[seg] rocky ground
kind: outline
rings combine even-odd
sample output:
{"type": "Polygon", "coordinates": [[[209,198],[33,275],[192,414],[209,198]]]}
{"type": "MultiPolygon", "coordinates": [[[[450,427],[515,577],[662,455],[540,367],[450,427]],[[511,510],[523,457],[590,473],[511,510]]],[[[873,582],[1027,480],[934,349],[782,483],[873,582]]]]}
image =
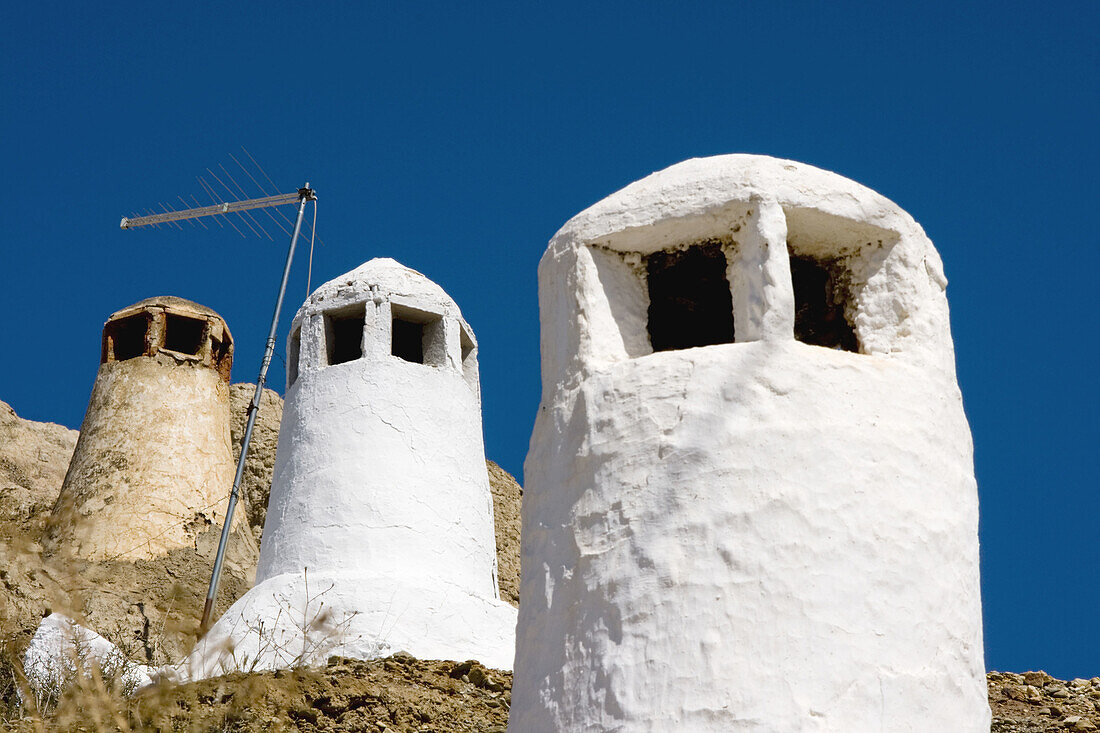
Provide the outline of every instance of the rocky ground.
{"type": "Polygon", "coordinates": [[[57,424],[43,423],[20,419],[8,404],[0,401],[0,519],[18,522],[25,522],[49,512],[57,498],[77,440],[78,432],[57,424]]]}
{"type": "MultiPolygon", "coordinates": [[[[42,541],[76,441],[77,432],[55,425],[19,419],[7,404],[0,403],[0,587],[0,651],[18,655],[35,631],[41,618],[53,611],[64,612],[111,639],[138,662],[157,664],[173,661],[192,645],[221,528],[212,524],[197,531],[194,544],[148,560],[91,562],[70,557],[42,541]]],[[[271,475],[282,402],[278,395],[269,391],[264,396],[246,474],[243,508],[249,509],[255,496],[265,502],[271,475]]],[[[223,610],[250,587],[254,578],[258,528],[232,537],[216,609],[223,610]]],[[[251,393],[242,401],[239,396],[247,385],[233,385],[234,406],[246,405],[251,393]]],[[[6,693],[0,680],[0,698],[6,693]]]]}
{"type": "MultiPolygon", "coordinates": [[[[511,699],[511,672],[487,669],[475,662],[421,661],[400,653],[387,659],[366,662],[332,657],[325,668],[233,675],[177,687],[152,688],[129,700],[90,687],[73,691],[48,720],[50,731],[113,730],[246,731],[285,730],[396,733],[505,733],[511,699]]],[[[1021,674],[991,672],[988,676],[990,702],[993,713],[992,732],[1035,733],[1097,730],[1097,696],[1100,692],[1100,679],[1063,682],[1038,671],[1021,674]]],[[[21,731],[43,730],[33,715],[0,723],[0,728],[21,731]]]]}
{"type": "MultiPolygon", "coordinates": [[[[476,662],[422,661],[401,653],[389,658],[367,662],[333,657],[325,668],[288,670],[247,675],[237,674],[176,687],[150,688],[129,701],[88,688],[61,702],[49,721],[49,730],[64,731],[113,730],[152,731],[234,731],[257,733],[264,731],[368,731],[372,733],[505,733],[510,700],[511,673],[484,668],[476,662]]],[[[29,717],[9,722],[9,729],[22,732],[41,730],[38,721],[29,717]]]]}
{"type": "Polygon", "coordinates": [[[988,674],[988,688],[993,717],[992,732],[1030,733],[1044,731],[1095,731],[1100,729],[1100,676],[1090,680],[1076,679],[1068,682],[1056,679],[1041,671],[1034,671],[1021,674],[993,672],[988,674]]]}

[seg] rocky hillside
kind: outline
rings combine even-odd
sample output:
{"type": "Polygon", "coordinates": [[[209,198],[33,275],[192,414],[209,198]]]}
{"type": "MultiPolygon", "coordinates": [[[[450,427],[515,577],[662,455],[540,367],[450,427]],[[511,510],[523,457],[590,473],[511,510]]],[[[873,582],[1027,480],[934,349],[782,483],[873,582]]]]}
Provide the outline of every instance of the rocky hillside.
{"type": "MultiPolygon", "coordinates": [[[[241,489],[241,505],[257,538],[261,538],[271,484],[279,432],[283,411],[283,400],[275,391],[265,389],[262,395],[259,410],[254,428],[241,489]]],[[[255,392],[255,386],[250,384],[233,384],[230,389],[230,427],[235,461],[239,458],[249,405],[255,392]]]]}
{"type": "Polygon", "coordinates": [[[1087,680],[1078,678],[1068,682],[1056,679],[1041,671],[1032,671],[1021,674],[992,672],[988,674],[989,699],[993,713],[992,730],[1016,733],[1031,733],[1041,731],[1095,731],[1100,729],[1100,676],[1087,680]]]}
{"type": "Polygon", "coordinates": [[[517,607],[519,602],[520,554],[520,512],[522,489],[517,480],[492,461],[487,461],[487,465],[493,498],[498,569],[498,582],[501,599],[517,607]]]}
{"type": "MultiPolygon", "coordinates": [[[[21,730],[41,730],[42,720],[23,715],[15,695],[17,660],[41,617],[54,610],[70,613],[120,645],[136,661],[161,664],[179,657],[192,642],[216,545],[217,528],[211,528],[194,545],[154,561],[78,563],[48,554],[39,542],[75,445],[77,433],[61,426],[21,420],[7,404],[0,402],[0,644],[0,726],[21,730]]],[[[96,685],[75,687],[48,720],[51,730],[175,729],[203,731],[288,729],[339,731],[432,731],[439,733],[505,730],[510,699],[511,673],[486,669],[475,662],[422,661],[400,654],[388,659],[365,662],[333,658],[327,668],[232,676],[176,687],[154,688],[129,701],[96,685]]],[[[1021,674],[991,672],[988,677],[994,732],[1085,731],[1100,729],[1100,678],[1063,682],[1038,671],[1021,674]]],[[[264,393],[245,476],[242,504],[257,537],[263,525],[283,404],[277,393],[264,393]]],[[[500,592],[502,598],[518,606],[520,507],[522,489],[512,476],[488,461],[495,513],[500,592]]],[[[218,606],[224,609],[250,586],[255,571],[244,556],[229,564],[218,606]]],[[[233,385],[233,441],[240,442],[251,386],[233,385]]]]}
{"type": "MultiPolygon", "coordinates": [[[[40,541],[76,443],[77,432],[58,425],[21,420],[6,403],[0,402],[0,585],[0,646],[10,662],[20,656],[42,617],[56,610],[72,616],[111,639],[136,661],[160,665],[179,658],[193,643],[220,529],[212,525],[197,535],[194,547],[179,548],[165,556],[148,560],[89,562],[54,554],[40,541]]],[[[260,537],[269,495],[283,401],[275,392],[265,390],[245,471],[240,509],[246,513],[255,537],[260,537]]],[[[495,464],[488,461],[496,513],[500,596],[515,605],[518,601],[519,543],[518,507],[521,493],[519,483],[495,464]]],[[[219,596],[218,611],[224,610],[249,588],[254,578],[256,554],[253,537],[233,537],[219,596]]],[[[232,434],[238,456],[247,406],[254,391],[250,385],[233,385],[231,392],[232,434]]],[[[0,697],[13,705],[15,689],[11,674],[0,680],[0,697]]]]}
{"type": "MultiPolygon", "coordinates": [[[[20,420],[7,404],[0,403],[0,585],[0,644],[6,654],[19,656],[43,616],[58,610],[76,618],[112,639],[137,662],[160,664],[176,659],[192,645],[221,528],[209,524],[196,532],[194,546],[180,548],[157,558],[132,562],[117,560],[93,562],[68,557],[49,548],[42,539],[76,442],[77,432],[60,426],[20,420]]],[[[255,570],[256,547],[251,532],[230,544],[218,607],[223,610],[251,586],[255,570]]],[[[0,679],[0,697],[10,699],[14,692],[9,679],[0,679]]],[[[273,463],[273,456],[265,457],[260,451],[253,464],[273,463]]]]}
{"type": "Polygon", "coordinates": [[[79,433],[60,425],[22,420],[8,404],[0,401],[0,520],[25,522],[44,517],[56,501],[79,433]]]}

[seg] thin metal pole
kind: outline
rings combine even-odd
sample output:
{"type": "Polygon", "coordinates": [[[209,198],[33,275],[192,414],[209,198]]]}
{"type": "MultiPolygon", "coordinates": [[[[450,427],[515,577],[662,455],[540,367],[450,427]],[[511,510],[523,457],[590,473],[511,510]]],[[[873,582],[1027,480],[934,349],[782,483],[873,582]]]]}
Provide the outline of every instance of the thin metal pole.
{"type": "Polygon", "coordinates": [[[200,636],[208,630],[218,587],[233,515],[238,500],[251,438],[276,341],[278,324],[296,245],[300,232],[307,201],[316,199],[315,192],[310,189],[308,181],[299,192],[299,208],[285,264],[278,296],[254,395],[249,407],[242,447],[231,492],[200,625],[200,636]]]}

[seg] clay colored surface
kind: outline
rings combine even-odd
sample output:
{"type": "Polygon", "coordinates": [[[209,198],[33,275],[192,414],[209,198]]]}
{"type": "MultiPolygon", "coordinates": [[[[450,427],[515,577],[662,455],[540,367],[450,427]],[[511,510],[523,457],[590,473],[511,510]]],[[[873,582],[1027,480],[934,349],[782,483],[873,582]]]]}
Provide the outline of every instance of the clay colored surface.
{"type": "MultiPolygon", "coordinates": [[[[51,520],[51,535],[60,550],[89,560],[148,559],[193,544],[206,525],[223,517],[235,469],[230,448],[228,368],[232,360],[232,341],[224,321],[210,310],[178,298],[163,297],[147,300],[111,315],[104,327],[102,359],[73,456],[51,520]]],[[[247,524],[237,517],[233,521],[236,530],[247,532],[247,524]]]]}
{"type": "MultiPolygon", "coordinates": [[[[0,642],[14,659],[20,657],[43,617],[55,611],[71,615],[87,627],[110,638],[134,661],[155,666],[177,660],[193,645],[220,528],[210,521],[197,528],[190,544],[147,559],[90,560],[49,551],[42,544],[51,507],[55,504],[78,434],[59,425],[22,420],[0,402],[0,433],[11,438],[0,442],[0,465],[8,470],[0,518],[0,642]]],[[[252,536],[234,532],[231,537],[218,608],[222,612],[252,585],[258,552],[252,536]]]]}
{"type": "MultiPolygon", "coordinates": [[[[45,721],[49,731],[159,730],[264,732],[269,731],[360,731],[402,733],[504,733],[507,724],[511,679],[510,672],[487,668],[475,662],[420,661],[403,654],[373,661],[333,658],[320,668],[233,675],[177,687],[168,685],[151,688],[129,701],[89,690],[77,698],[67,698],[45,721]]],[[[42,722],[29,717],[2,728],[23,731],[41,730],[42,722]]]]}

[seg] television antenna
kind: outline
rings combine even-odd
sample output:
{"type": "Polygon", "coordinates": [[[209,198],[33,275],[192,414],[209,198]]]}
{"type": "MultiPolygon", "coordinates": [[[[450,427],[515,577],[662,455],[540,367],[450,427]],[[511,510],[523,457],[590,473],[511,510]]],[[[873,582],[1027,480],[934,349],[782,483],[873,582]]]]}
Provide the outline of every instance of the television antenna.
{"type": "MultiPolygon", "coordinates": [[[[249,405],[245,431],[210,581],[200,624],[200,635],[205,633],[210,624],[210,618],[216,598],[233,516],[238,501],[251,439],[277,337],[278,324],[295,251],[301,230],[306,204],[312,200],[314,204],[314,223],[310,251],[310,276],[316,223],[316,193],[308,183],[293,193],[269,195],[259,198],[229,201],[221,199],[212,186],[200,177],[199,182],[214,203],[175,211],[161,203],[162,213],[150,212],[140,216],[122,217],[120,229],[134,229],[147,226],[173,225],[182,229],[178,222],[201,223],[205,217],[215,217],[214,222],[227,221],[241,236],[247,236],[233,222],[229,215],[235,213],[250,231],[274,240],[251,211],[261,209],[291,237],[264,353],[252,400],[249,405]],[[297,203],[297,213],[290,233],[267,209],[297,203]]],[[[233,191],[208,167],[207,172],[233,195],[233,191]]],[[[236,185],[229,173],[222,167],[224,175],[236,185]]],[[[263,192],[263,188],[253,176],[253,181],[263,192]]],[[[280,211],[288,225],[291,221],[280,211]]],[[[245,192],[237,186],[241,194],[245,192]]]]}

